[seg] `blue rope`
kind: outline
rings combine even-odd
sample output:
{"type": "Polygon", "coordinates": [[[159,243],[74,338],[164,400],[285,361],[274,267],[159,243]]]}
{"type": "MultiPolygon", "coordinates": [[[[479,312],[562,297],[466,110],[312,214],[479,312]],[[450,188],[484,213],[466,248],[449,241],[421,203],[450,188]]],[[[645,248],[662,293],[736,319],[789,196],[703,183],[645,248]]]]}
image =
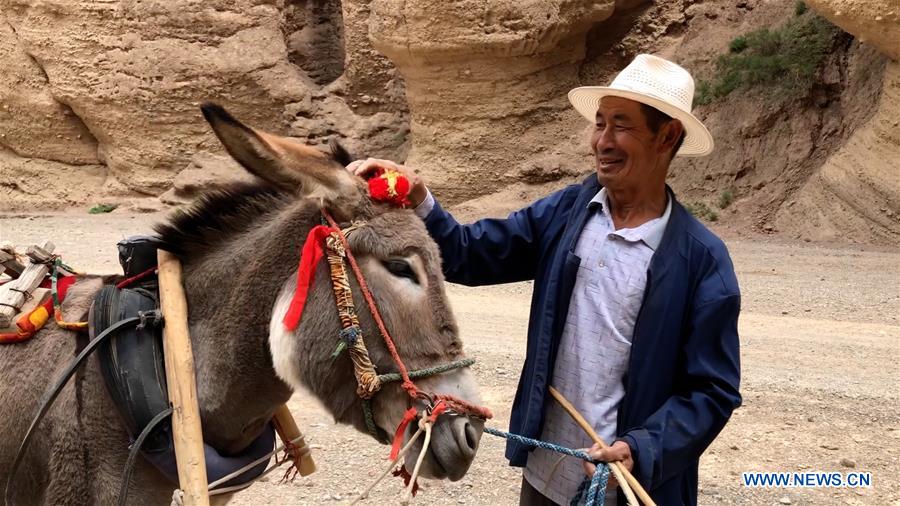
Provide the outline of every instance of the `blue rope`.
{"type": "Polygon", "coordinates": [[[586,477],[580,485],[576,494],[570,502],[570,506],[575,506],[579,505],[586,492],[584,506],[598,506],[603,504],[605,500],[605,492],[610,472],[607,464],[595,461],[585,452],[568,448],[551,443],[533,439],[499,430],[485,427],[484,432],[520,443],[524,445],[543,449],[575,457],[596,464],[596,470],[589,481],[586,477]]]}

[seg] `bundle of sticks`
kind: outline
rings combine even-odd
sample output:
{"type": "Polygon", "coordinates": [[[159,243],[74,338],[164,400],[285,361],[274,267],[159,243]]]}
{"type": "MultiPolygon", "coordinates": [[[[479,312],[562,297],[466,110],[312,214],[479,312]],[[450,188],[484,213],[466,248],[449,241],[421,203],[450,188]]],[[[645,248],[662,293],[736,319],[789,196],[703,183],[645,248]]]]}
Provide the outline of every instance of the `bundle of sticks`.
{"type": "Polygon", "coordinates": [[[34,296],[35,291],[48,274],[53,257],[55,246],[52,242],[46,241],[41,246],[33,245],[28,247],[26,253],[27,259],[23,259],[17,255],[13,246],[7,243],[0,247],[0,275],[4,272],[13,279],[0,284],[0,329],[10,328],[14,318],[21,312],[26,304],[30,302],[35,306],[40,302],[39,298],[34,296]]]}

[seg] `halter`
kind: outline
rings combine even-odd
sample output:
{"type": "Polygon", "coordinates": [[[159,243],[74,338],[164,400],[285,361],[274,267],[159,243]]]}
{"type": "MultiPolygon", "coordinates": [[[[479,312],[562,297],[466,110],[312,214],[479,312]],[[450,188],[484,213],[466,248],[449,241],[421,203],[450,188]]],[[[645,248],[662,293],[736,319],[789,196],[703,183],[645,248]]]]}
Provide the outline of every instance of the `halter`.
{"type": "MultiPolygon", "coordinates": [[[[323,208],[322,213],[325,222],[310,231],[303,249],[298,276],[297,290],[284,320],[286,327],[291,331],[298,325],[316,264],[322,255],[320,242],[324,240],[332,287],[341,324],[340,339],[332,356],[336,357],[346,349],[351,357],[357,382],[357,394],[362,400],[365,421],[368,431],[377,439],[382,440],[374,421],[371,400],[385,383],[397,381],[413,400],[426,403],[428,417],[434,421],[438,415],[449,412],[487,419],[492,417],[491,411],[485,407],[476,406],[451,395],[429,393],[419,389],[412,380],[472,365],[475,359],[465,359],[425,369],[408,371],[399,354],[349,246],[346,236],[362,226],[361,222],[354,222],[348,227],[341,229],[331,215],[323,208]],[[347,269],[348,264],[353,272],[369,308],[395,364],[398,369],[398,373],[378,374],[367,350],[355,307],[347,269]]],[[[412,417],[407,414],[394,437],[394,446],[399,448],[405,427],[412,417]]]]}

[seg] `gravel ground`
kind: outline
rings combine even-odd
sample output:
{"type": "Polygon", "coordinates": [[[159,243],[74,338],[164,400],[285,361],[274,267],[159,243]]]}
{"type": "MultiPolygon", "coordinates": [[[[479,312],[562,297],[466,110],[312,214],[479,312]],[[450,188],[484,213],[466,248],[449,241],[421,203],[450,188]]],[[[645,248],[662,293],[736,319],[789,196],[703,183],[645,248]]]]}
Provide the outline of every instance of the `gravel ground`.
{"type": "MultiPolygon", "coordinates": [[[[808,243],[787,243],[765,238],[727,238],[744,295],[741,322],[744,403],[701,460],[700,504],[900,504],[900,332],[900,251],[893,249],[808,243]],[[741,486],[740,475],[746,471],[871,471],[872,488],[753,489],[741,486]]],[[[232,498],[231,505],[284,504],[346,504],[382,470],[388,450],[361,433],[336,425],[315,399],[298,392],[289,404],[313,449],[320,471],[310,477],[280,484],[277,474],[232,498]]],[[[494,427],[505,428],[522,361],[531,285],[523,283],[474,289],[449,284],[448,290],[469,354],[480,360],[473,368],[486,403],[495,411],[494,427]]],[[[21,244],[36,242],[57,230],[57,249],[69,263],[91,272],[114,272],[116,267],[114,242],[127,235],[146,232],[159,215],[62,215],[0,216],[0,240],[21,244]]],[[[486,435],[469,475],[456,483],[425,481],[416,502],[420,504],[516,504],[521,473],[505,464],[502,440],[486,435]]],[[[399,499],[400,483],[392,479],[382,485],[365,504],[390,504],[399,499]]]]}

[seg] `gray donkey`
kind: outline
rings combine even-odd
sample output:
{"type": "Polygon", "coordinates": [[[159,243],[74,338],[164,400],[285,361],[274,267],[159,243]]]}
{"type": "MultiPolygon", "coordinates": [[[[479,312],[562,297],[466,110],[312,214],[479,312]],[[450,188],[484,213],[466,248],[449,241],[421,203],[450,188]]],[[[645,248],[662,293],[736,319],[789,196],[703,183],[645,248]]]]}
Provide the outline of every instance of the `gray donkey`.
{"type": "MultiPolygon", "coordinates": [[[[332,359],[341,327],[325,261],[319,263],[299,328],[289,333],[281,323],[293,292],[301,248],[309,230],[320,222],[320,207],[330,209],[339,223],[363,222],[347,239],[407,367],[417,369],[458,360],[463,356],[462,344],[445,294],[439,253],[420,220],[411,212],[371,202],[364,182],[346,171],[334,156],[243,125],[218,106],[206,105],[202,111],[231,155],[261,181],[210,193],[157,229],[160,240],[182,260],[204,441],[225,455],[239,452],[256,439],[275,412],[300,387],[312,392],[340,423],[366,428],[350,358],[346,352],[332,359]]],[[[40,426],[13,483],[13,504],[106,505],[116,502],[130,439],[104,386],[97,358],[91,357],[66,386],[40,426]]],[[[60,329],[51,322],[30,341],[0,347],[0,485],[6,482],[14,455],[45,390],[87,342],[88,336],[60,329]]],[[[439,418],[421,475],[459,480],[471,465],[482,433],[483,421],[447,414],[439,418]]],[[[140,458],[129,488],[129,504],[169,504],[174,486],[140,458]]],[[[389,383],[372,399],[378,433],[392,434],[412,401],[397,383],[389,383]]],[[[397,371],[355,281],[351,280],[362,329],[372,360],[379,373],[397,371]]],[[[417,381],[423,390],[454,395],[473,403],[481,402],[468,369],[457,370],[417,381]]],[[[62,309],[69,319],[85,317],[95,294],[108,279],[86,276],[71,288],[62,309]]],[[[382,462],[362,463],[381,468],[382,462]]]]}

